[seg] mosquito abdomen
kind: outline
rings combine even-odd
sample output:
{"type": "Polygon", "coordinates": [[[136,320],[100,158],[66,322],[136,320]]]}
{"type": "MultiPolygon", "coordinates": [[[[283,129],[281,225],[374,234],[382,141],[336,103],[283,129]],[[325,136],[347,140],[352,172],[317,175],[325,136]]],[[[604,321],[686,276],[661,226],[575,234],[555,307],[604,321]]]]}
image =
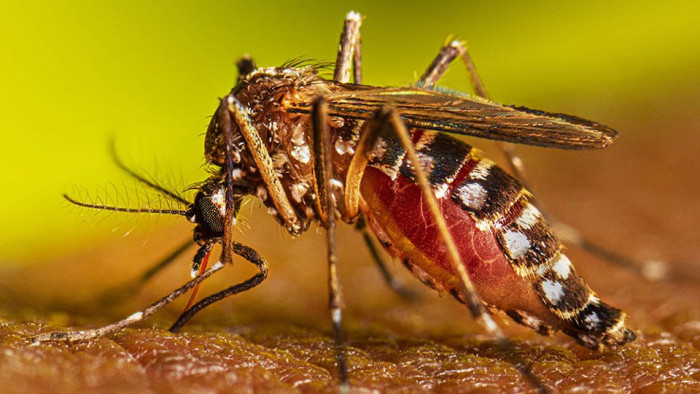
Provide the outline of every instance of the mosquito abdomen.
{"type": "MultiPolygon", "coordinates": [[[[479,294],[487,305],[504,311],[516,321],[544,334],[560,329],[587,347],[595,348],[626,343],[634,339],[634,333],[624,327],[625,313],[600,301],[562,252],[562,246],[540,212],[527,199],[531,196],[517,181],[475,149],[447,135],[414,129],[413,138],[422,168],[428,176],[463,261],[479,294]]],[[[378,144],[362,182],[363,210],[375,232],[393,255],[403,261],[420,280],[434,288],[450,293],[463,302],[459,282],[448,261],[446,248],[442,245],[433,219],[422,197],[421,190],[415,183],[413,171],[402,147],[389,136],[384,136],[378,144]]]]}

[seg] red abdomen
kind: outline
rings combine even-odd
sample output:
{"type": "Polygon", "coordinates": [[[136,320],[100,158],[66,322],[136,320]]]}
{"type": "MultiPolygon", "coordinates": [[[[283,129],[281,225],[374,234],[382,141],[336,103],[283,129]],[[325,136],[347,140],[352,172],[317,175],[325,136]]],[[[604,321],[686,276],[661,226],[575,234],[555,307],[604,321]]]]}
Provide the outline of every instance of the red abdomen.
{"type": "MultiPolygon", "coordinates": [[[[634,333],[624,327],[625,313],[602,302],[578,274],[562,251],[562,247],[537,208],[528,202],[529,193],[514,179],[492,162],[483,158],[481,152],[449,136],[429,131],[412,130],[412,136],[420,165],[427,176],[470,279],[482,300],[489,306],[505,312],[516,321],[545,334],[561,329],[587,347],[595,348],[626,343],[634,339],[634,333]]],[[[405,159],[406,153],[394,135],[385,134],[377,141],[361,184],[361,209],[378,238],[393,256],[400,259],[423,282],[440,291],[447,291],[461,301],[465,299],[458,279],[453,271],[433,218],[415,181],[414,166],[405,159]]]]}
{"type": "MultiPolygon", "coordinates": [[[[462,301],[463,297],[458,290],[460,286],[448,260],[446,248],[442,242],[428,208],[424,202],[420,188],[411,181],[399,174],[394,181],[378,169],[369,167],[365,171],[361,187],[364,203],[363,210],[374,232],[392,255],[400,259],[422,281],[435,289],[448,292],[462,301]]],[[[450,198],[442,198],[437,200],[458,247],[462,262],[466,265],[469,275],[479,294],[486,303],[501,310],[514,310],[537,316],[552,326],[556,319],[540,300],[532,285],[519,277],[503,253],[495,234],[491,231],[481,231],[467,212],[450,198]]]]}

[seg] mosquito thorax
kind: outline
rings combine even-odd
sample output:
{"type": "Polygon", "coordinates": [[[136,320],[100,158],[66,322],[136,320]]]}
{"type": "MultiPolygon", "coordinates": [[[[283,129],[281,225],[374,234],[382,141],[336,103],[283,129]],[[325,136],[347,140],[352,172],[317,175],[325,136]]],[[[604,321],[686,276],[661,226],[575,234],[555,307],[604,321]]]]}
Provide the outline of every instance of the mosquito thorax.
{"type": "MultiPolygon", "coordinates": [[[[314,210],[316,197],[313,186],[313,154],[311,144],[311,120],[308,114],[294,113],[287,111],[290,102],[308,101],[329,91],[325,81],[319,76],[314,66],[296,68],[290,67],[266,68],[258,68],[245,75],[231,91],[238,103],[246,109],[247,115],[264,143],[276,172],[299,220],[298,226],[284,227],[295,236],[308,228],[310,224],[317,216],[314,210]]],[[[247,147],[246,141],[234,123],[232,144],[233,162],[232,174],[234,182],[244,181],[250,187],[249,192],[258,198],[268,208],[268,212],[284,225],[271,198],[257,166],[247,147]]],[[[205,141],[205,157],[208,162],[221,167],[225,167],[225,146],[217,112],[213,117],[208,129],[205,141]]]]}
{"type": "MultiPolygon", "coordinates": [[[[260,136],[266,143],[266,147],[273,158],[276,153],[282,153],[289,158],[296,159],[296,167],[303,167],[310,160],[310,150],[307,154],[304,149],[298,150],[292,155],[295,146],[308,145],[308,138],[302,138],[310,128],[308,116],[287,112],[288,103],[293,102],[306,101],[328,92],[326,81],[321,78],[314,67],[293,68],[277,67],[267,67],[254,70],[241,79],[230,93],[246,110],[247,114],[260,136]]],[[[217,116],[214,116],[208,128],[205,143],[205,155],[207,162],[220,166],[225,166],[225,145],[217,116]]],[[[234,162],[249,173],[255,171],[255,165],[245,151],[245,141],[234,124],[233,146],[234,150],[234,162]]],[[[278,157],[276,165],[284,165],[278,157]]]]}

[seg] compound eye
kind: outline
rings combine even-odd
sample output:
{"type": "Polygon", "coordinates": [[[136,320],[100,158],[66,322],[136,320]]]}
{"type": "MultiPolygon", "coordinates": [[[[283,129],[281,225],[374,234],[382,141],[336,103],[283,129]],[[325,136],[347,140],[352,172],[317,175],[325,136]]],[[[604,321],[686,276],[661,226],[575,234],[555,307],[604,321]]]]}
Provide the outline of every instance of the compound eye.
{"type": "Polygon", "coordinates": [[[209,197],[203,197],[197,201],[198,208],[200,215],[200,224],[209,227],[209,228],[213,234],[219,234],[224,232],[224,217],[222,213],[222,209],[209,197]]]}

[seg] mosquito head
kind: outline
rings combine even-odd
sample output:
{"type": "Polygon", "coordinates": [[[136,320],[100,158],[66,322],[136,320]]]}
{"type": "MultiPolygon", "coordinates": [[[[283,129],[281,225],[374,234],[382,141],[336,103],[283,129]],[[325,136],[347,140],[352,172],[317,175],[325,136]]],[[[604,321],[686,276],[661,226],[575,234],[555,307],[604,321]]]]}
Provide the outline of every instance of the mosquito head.
{"type": "MultiPolygon", "coordinates": [[[[185,216],[189,221],[196,224],[194,232],[194,240],[199,244],[207,243],[222,237],[225,229],[225,219],[227,206],[226,201],[225,187],[221,181],[217,178],[212,178],[204,183],[200,188],[193,203],[188,206],[185,216]]],[[[242,201],[242,195],[236,194],[233,201],[234,217],[234,227],[242,201]]]]}

